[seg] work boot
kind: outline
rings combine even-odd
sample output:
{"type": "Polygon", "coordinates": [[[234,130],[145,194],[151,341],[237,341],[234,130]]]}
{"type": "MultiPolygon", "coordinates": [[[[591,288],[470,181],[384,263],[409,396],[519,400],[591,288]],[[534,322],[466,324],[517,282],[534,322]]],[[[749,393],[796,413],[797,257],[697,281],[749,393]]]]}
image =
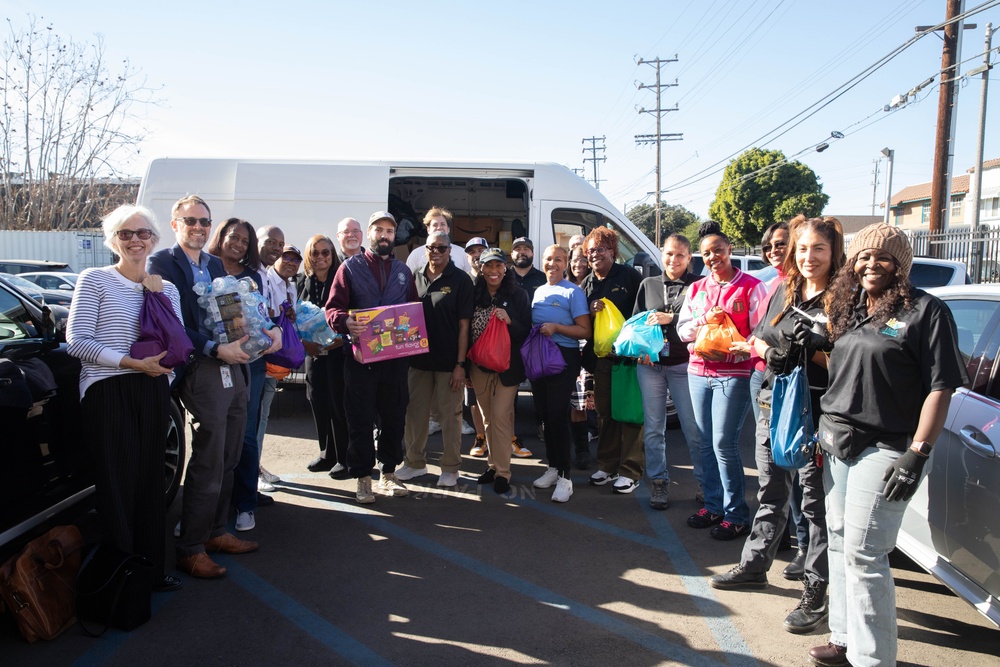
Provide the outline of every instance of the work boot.
{"type": "Polygon", "coordinates": [[[821,581],[811,582],[807,581],[799,604],[785,619],[784,624],[787,631],[796,634],[804,634],[812,631],[829,616],[826,601],[827,584],[821,581]]]}
{"type": "Polygon", "coordinates": [[[717,575],[710,578],[709,583],[712,588],[726,590],[762,590],[768,588],[768,580],[765,572],[753,572],[746,570],[742,564],[739,564],[726,573],[717,575]]]}
{"type": "Polygon", "coordinates": [[[649,500],[649,505],[652,509],[661,510],[665,510],[668,505],[668,484],[667,480],[661,479],[655,479],[651,481],[651,496],[649,500]]]}
{"type": "Polygon", "coordinates": [[[588,437],[586,422],[571,422],[571,427],[575,449],[575,464],[578,469],[584,470],[589,468],[590,462],[590,447],[588,437]]]}
{"type": "Polygon", "coordinates": [[[784,578],[789,580],[798,581],[804,579],[804,569],[807,552],[803,549],[799,549],[796,555],[793,559],[784,569],[782,573],[784,578]]]}

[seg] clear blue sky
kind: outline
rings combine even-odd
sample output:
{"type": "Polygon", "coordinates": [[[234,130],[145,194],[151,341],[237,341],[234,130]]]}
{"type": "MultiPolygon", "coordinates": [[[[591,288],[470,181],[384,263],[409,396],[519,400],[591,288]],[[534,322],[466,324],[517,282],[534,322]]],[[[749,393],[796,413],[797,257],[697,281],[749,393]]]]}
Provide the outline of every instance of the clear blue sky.
{"type": "MultiPolygon", "coordinates": [[[[643,199],[654,189],[654,148],[635,146],[634,135],[654,132],[653,117],[635,110],[655,105],[652,91],[637,90],[635,82],[653,83],[653,67],[636,65],[634,58],[679,58],[663,70],[664,81],[679,81],[664,93],[663,105],[681,107],[664,118],[663,132],[682,132],[685,140],[664,144],[664,187],[678,183],[743,148],[843,84],[914,35],[914,26],[935,24],[944,18],[945,0],[844,0],[834,3],[805,0],[687,0],[647,2],[395,2],[158,2],[0,1],[4,16],[17,27],[33,12],[61,34],[82,42],[103,34],[112,64],[128,57],[161,91],[162,104],[141,120],[150,131],[139,158],[124,170],[141,175],[146,158],[162,156],[221,156],[303,158],[397,158],[542,160],[582,167],[583,137],[607,136],[600,188],[618,207],[643,199]]],[[[848,135],[821,154],[810,150],[799,158],[815,170],[830,198],[827,214],[870,214],[874,162],[883,146],[896,150],[894,190],[931,179],[938,80],[906,108],[889,114],[879,110],[893,97],[939,72],[942,40],[929,35],[797,128],[767,146],[794,155],[826,139],[834,129],[848,135]]],[[[980,90],[979,78],[964,82],[959,97],[955,173],[963,173],[973,162],[980,90]]],[[[964,33],[963,71],[981,64],[985,23],[1000,27],[1000,6],[969,19],[980,26],[964,33]]],[[[705,217],[722,173],[664,195],[705,217]]],[[[986,158],[1000,157],[1000,127],[987,125],[986,158]]],[[[994,73],[989,103],[994,119],[1000,114],[1000,86],[994,73]]],[[[883,199],[885,161],[877,198],[883,199]]],[[[968,10],[983,0],[966,0],[968,10]]]]}

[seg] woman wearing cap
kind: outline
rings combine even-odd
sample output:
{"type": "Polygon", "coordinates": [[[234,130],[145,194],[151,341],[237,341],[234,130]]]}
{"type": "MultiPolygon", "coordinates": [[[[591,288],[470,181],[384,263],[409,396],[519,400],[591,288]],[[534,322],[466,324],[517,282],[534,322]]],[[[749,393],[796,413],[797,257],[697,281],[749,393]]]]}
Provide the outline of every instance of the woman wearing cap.
{"type": "Polygon", "coordinates": [[[575,387],[581,364],[580,341],[589,338],[592,330],[586,298],[582,289],[564,278],[570,256],[564,247],[552,244],[543,252],[542,264],[547,283],[536,289],[531,310],[532,324],[540,327],[540,332],[556,343],[566,365],[561,373],[536,380],[533,384],[533,394],[536,412],[543,420],[546,451],[549,466],[544,474],[532,483],[535,488],[548,488],[555,484],[552,500],[556,502],[567,502],[574,491],[570,477],[571,457],[570,399],[575,387]]]}
{"type": "Polygon", "coordinates": [[[493,484],[494,492],[502,494],[510,489],[510,462],[512,450],[508,444],[513,436],[513,407],[519,385],[525,378],[520,349],[530,328],[531,314],[526,293],[517,284],[512,272],[507,269],[505,255],[500,249],[487,249],[479,256],[480,272],[475,281],[473,296],[475,306],[470,329],[469,350],[473,348],[493,314],[507,328],[510,338],[510,357],[508,370],[499,373],[468,362],[469,376],[485,425],[489,469],[478,478],[478,484],[493,484]]]}
{"type": "Polygon", "coordinates": [[[834,345],[829,361],[829,388],[820,400],[823,413],[819,422],[819,445],[826,454],[823,476],[827,499],[828,554],[830,574],[830,642],[809,651],[814,663],[820,665],[895,665],[897,638],[895,591],[887,554],[894,548],[904,512],[919,483],[926,460],[944,424],[953,390],[969,381],[957,345],[956,327],[949,309],[936,298],[910,285],[908,277],[913,255],[908,240],[899,229],[879,222],[858,232],[847,251],[847,262],[831,283],[826,296],[829,336],[834,345]]]}

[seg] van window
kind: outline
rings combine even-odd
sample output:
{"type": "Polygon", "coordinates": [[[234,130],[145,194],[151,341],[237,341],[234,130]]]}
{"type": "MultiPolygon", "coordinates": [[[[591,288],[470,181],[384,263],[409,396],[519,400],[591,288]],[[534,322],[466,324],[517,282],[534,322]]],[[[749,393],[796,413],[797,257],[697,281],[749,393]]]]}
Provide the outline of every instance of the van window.
{"type": "Polygon", "coordinates": [[[0,340],[6,341],[23,339],[32,337],[36,335],[28,312],[17,297],[12,294],[4,287],[0,287],[0,340]]]}
{"type": "Polygon", "coordinates": [[[953,267],[934,264],[927,264],[919,262],[914,262],[911,267],[909,278],[911,284],[922,289],[930,287],[936,287],[950,284],[955,271],[953,267]]]}
{"type": "Polygon", "coordinates": [[[555,243],[564,247],[568,247],[570,237],[579,234],[586,236],[593,229],[600,226],[605,226],[619,233],[619,246],[618,263],[627,263],[634,258],[639,251],[639,247],[619,226],[615,220],[595,211],[575,209],[559,208],[552,211],[553,236],[555,243]]]}

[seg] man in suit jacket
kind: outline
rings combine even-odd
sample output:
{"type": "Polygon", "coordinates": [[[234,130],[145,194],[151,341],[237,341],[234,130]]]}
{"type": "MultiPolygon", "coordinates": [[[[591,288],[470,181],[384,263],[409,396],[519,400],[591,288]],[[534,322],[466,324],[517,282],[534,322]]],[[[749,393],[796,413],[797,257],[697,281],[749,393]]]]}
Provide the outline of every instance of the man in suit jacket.
{"type": "Polygon", "coordinates": [[[213,340],[212,332],[204,323],[208,313],[197,304],[198,296],[192,289],[197,282],[207,283],[226,274],[221,260],[202,251],[208,240],[212,222],[209,207],[201,198],[193,195],[182,198],[171,209],[171,225],[176,237],[175,246],[155,252],[147,261],[147,271],[173,283],[180,293],[183,322],[195,349],[184,368],[179,388],[181,402],[193,418],[193,437],[184,486],[180,536],[176,542],[177,568],[195,577],[213,578],[224,575],[227,570],[210,559],[209,552],[244,553],[257,549],[257,542],[240,540],[226,530],[233,480],[233,471],[240,457],[247,413],[248,387],[247,355],[240,347],[246,338],[221,345],[213,340]]]}

